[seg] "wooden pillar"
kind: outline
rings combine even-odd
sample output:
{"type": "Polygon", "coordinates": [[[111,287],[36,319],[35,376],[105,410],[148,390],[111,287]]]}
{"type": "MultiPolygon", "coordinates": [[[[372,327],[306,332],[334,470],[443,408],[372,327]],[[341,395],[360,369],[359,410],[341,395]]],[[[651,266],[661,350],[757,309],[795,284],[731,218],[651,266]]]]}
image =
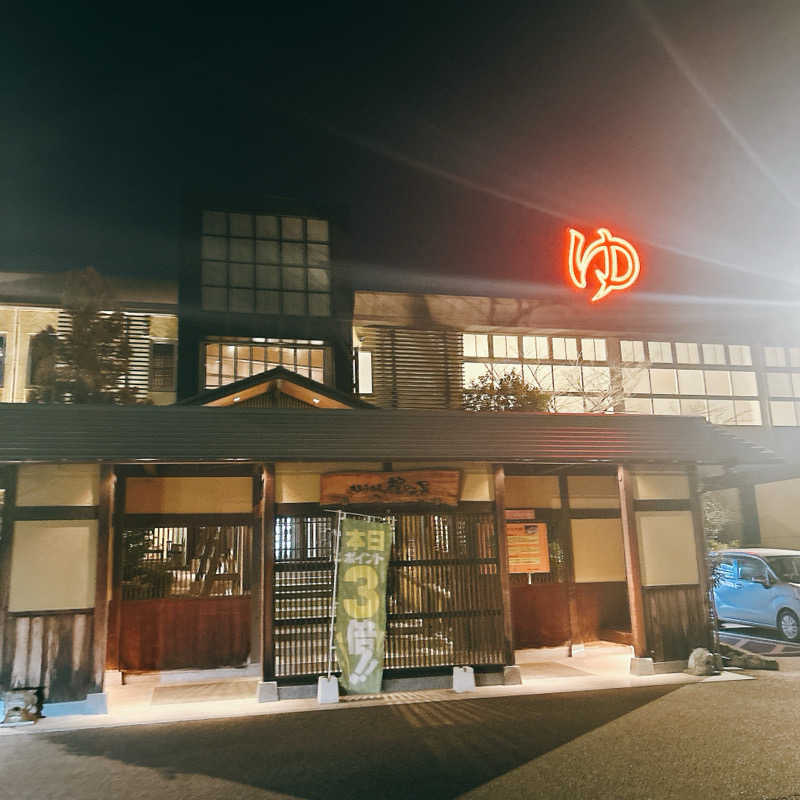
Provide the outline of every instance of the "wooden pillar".
{"type": "Polygon", "coordinates": [[[503,616],[504,652],[505,663],[512,666],[515,662],[511,608],[511,594],[510,585],[508,544],[505,523],[505,473],[503,465],[494,465],[494,486],[497,546],[498,550],[498,571],[500,580],[503,616]]]}
{"type": "Polygon", "coordinates": [[[700,590],[702,598],[702,619],[706,621],[704,646],[709,647],[713,641],[709,601],[709,591],[708,568],[706,553],[707,547],[705,539],[704,520],[696,465],[692,464],[687,469],[690,497],[690,504],[693,520],[695,548],[697,563],[700,590]]]}
{"type": "Polygon", "coordinates": [[[107,655],[109,611],[108,589],[109,585],[109,565],[111,542],[113,531],[112,517],[113,507],[114,477],[113,465],[103,464],[100,468],[97,539],[96,570],[96,582],[93,623],[92,668],[90,683],[90,692],[102,692],[107,655]]]}
{"type": "Polygon", "coordinates": [[[641,577],[641,569],[635,513],[634,509],[632,477],[629,468],[618,464],[617,476],[619,489],[627,585],[634,655],[638,658],[648,657],[641,577]]]}
{"type": "Polygon", "coordinates": [[[122,644],[121,640],[122,632],[122,580],[123,558],[123,519],[125,512],[125,499],[126,479],[125,475],[117,475],[115,485],[112,520],[112,593],[111,612],[108,624],[108,630],[113,634],[113,647],[109,649],[107,663],[108,668],[120,670],[122,666],[121,662],[122,644]]]}
{"type": "Polygon", "coordinates": [[[5,672],[5,644],[7,625],[11,570],[11,563],[14,523],[14,517],[16,505],[17,471],[17,466],[7,466],[2,477],[2,485],[5,489],[3,510],[0,516],[0,683],[4,683],[7,679],[5,672]]]}
{"type": "Polygon", "coordinates": [[[582,643],[582,637],[580,633],[580,622],[575,581],[574,559],[572,541],[570,505],[568,487],[568,476],[562,471],[559,475],[559,488],[561,507],[561,512],[559,516],[560,540],[565,557],[566,564],[568,621],[569,625],[569,640],[568,645],[569,653],[571,657],[574,644],[582,643]]]}
{"type": "Polygon", "coordinates": [[[272,464],[263,464],[262,537],[261,580],[261,620],[262,624],[261,643],[262,680],[267,682],[275,679],[274,636],[274,540],[275,518],[275,470],[272,464]]]}
{"type": "Polygon", "coordinates": [[[256,464],[253,468],[252,488],[253,492],[252,537],[250,586],[251,605],[250,612],[250,662],[255,663],[260,662],[262,655],[262,566],[264,490],[263,464],[256,464]]]}
{"type": "Polygon", "coordinates": [[[742,524],[742,547],[761,547],[761,541],[760,527],[755,487],[752,483],[748,483],[738,488],[739,493],[742,524]]]}

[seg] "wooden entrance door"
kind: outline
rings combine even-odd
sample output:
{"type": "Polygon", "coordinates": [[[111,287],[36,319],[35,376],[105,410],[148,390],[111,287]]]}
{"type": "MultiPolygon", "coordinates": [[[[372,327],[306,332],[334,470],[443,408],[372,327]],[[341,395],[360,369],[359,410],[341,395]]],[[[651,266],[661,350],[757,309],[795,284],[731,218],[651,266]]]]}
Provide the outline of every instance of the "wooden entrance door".
{"type": "Polygon", "coordinates": [[[119,669],[132,671],[161,670],[181,668],[209,668],[244,665],[250,653],[252,550],[252,524],[174,524],[169,526],[151,525],[144,527],[123,526],[117,540],[122,548],[118,646],[119,669]]]}

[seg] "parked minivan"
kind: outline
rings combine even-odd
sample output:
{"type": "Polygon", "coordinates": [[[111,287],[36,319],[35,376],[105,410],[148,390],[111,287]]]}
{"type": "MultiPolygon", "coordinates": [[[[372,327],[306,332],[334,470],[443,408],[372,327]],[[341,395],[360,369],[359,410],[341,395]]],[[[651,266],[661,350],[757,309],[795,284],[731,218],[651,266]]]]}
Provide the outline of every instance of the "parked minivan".
{"type": "Polygon", "coordinates": [[[712,565],[713,591],[717,617],[720,622],[732,622],[776,629],[784,639],[794,642],[800,641],[800,551],[762,548],[749,548],[716,552],[712,554],[712,565]]]}

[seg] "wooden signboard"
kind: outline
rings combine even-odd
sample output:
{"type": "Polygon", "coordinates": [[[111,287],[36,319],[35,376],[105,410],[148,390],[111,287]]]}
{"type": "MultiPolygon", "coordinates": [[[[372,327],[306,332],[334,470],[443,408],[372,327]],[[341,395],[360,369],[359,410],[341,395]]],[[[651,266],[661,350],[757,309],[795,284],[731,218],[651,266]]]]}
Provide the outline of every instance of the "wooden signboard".
{"type": "Polygon", "coordinates": [[[509,573],[519,573],[550,572],[547,530],[547,524],[533,521],[534,510],[527,511],[511,510],[506,512],[506,534],[508,546],[509,573]]]}
{"type": "Polygon", "coordinates": [[[383,504],[388,505],[419,503],[454,506],[459,503],[461,475],[460,470],[409,470],[394,472],[329,473],[321,475],[321,505],[383,504]]]}

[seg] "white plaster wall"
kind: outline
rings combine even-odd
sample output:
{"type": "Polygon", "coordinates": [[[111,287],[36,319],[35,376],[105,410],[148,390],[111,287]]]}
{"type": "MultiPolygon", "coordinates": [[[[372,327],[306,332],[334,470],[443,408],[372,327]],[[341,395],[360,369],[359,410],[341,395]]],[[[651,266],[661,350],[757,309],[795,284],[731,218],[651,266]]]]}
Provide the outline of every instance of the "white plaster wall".
{"type": "Polygon", "coordinates": [[[626,577],[621,519],[573,519],[571,523],[575,577],[577,583],[593,582],[625,581],[626,577]]]}
{"type": "Polygon", "coordinates": [[[97,521],[65,521],[19,521],[15,523],[12,551],[9,604],[9,612],[89,608],[94,606],[97,535],[97,521]]]}
{"type": "Polygon", "coordinates": [[[320,503],[320,475],[329,472],[369,471],[382,471],[382,464],[378,462],[348,463],[315,462],[296,463],[287,462],[275,464],[275,499],[277,503],[320,503]]]}
{"type": "Polygon", "coordinates": [[[128,513],[249,513],[253,510],[253,484],[251,476],[235,477],[179,477],[127,478],[125,490],[125,508],[128,513]]]}
{"type": "Polygon", "coordinates": [[[685,473],[649,473],[636,471],[633,476],[634,490],[634,498],[643,500],[656,499],[688,499],[690,495],[688,477],[685,473]]]}
{"type": "Polygon", "coordinates": [[[505,476],[505,506],[510,509],[545,508],[561,508],[560,494],[557,476],[505,476]]]}
{"type": "Polygon", "coordinates": [[[779,548],[800,549],[800,515],[798,511],[798,502],[800,498],[800,479],[787,480],[756,485],[755,492],[762,546],[779,548]]]}
{"type": "Polygon", "coordinates": [[[619,508],[620,504],[619,493],[619,488],[616,476],[568,476],[567,480],[570,508],[619,508]]]}
{"type": "Polygon", "coordinates": [[[635,513],[640,554],[642,584],[646,586],[671,585],[686,585],[699,583],[699,578],[694,533],[694,520],[691,511],[649,511],[635,513]]]}
{"type": "Polygon", "coordinates": [[[100,469],[99,464],[23,464],[18,468],[17,507],[41,506],[91,506],[98,505],[100,469]]]}

